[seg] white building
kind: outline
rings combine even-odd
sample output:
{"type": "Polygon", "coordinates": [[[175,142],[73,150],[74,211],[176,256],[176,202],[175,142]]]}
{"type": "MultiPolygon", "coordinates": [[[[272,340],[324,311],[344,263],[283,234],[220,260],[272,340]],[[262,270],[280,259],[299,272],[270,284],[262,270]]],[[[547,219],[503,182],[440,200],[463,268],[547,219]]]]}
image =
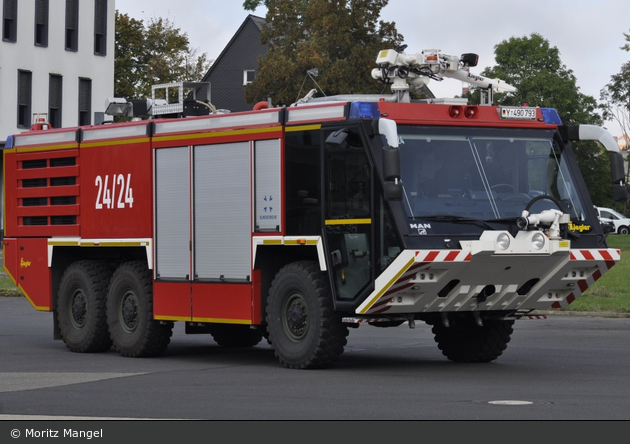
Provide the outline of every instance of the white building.
{"type": "Polygon", "coordinates": [[[4,148],[8,136],[28,130],[31,125],[34,114],[45,114],[53,127],[66,127],[100,123],[106,99],[113,96],[114,80],[115,0],[2,0],[2,15],[0,49],[0,148],[4,148]]]}

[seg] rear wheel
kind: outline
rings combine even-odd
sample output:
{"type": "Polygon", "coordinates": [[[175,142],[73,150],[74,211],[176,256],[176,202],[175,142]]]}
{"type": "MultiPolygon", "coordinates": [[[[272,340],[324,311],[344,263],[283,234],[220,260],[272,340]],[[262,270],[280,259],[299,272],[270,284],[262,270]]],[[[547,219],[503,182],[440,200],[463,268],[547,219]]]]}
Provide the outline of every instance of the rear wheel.
{"type": "Polygon", "coordinates": [[[104,262],[83,260],[71,264],[65,271],[61,279],[58,293],[57,310],[58,325],[63,341],[71,351],[80,353],[101,352],[109,350],[112,344],[109,334],[106,316],[106,297],[108,285],[112,274],[111,269],[104,262]]]}
{"type": "Polygon", "coordinates": [[[248,347],[252,347],[260,343],[263,337],[263,332],[258,329],[253,329],[247,325],[214,324],[210,326],[210,332],[214,339],[220,346],[229,348],[248,347]]]}
{"type": "Polygon", "coordinates": [[[440,323],[435,323],[432,328],[438,347],[449,360],[456,362],[477,363],[493,361],[499,357],[507,347],[513,331],[513,320],[485,320],[482,326],[478,326],[470,315],[469,317],[460,317],[450,320],[450,326],[446,327],[440,323]]]}
{"type": "Polygon", "coordinates": [[[621,226],[620,228],[619,226],[618,232],[619,234],[626,235],[630,232],[629,228],[625,226],[621,226]]]}
{"type": "Polygon", "coordinates": [[[290,368],[322,368],[330,366],[342,353],[347,341],[348,329],[342,322],[341,316],[333,311],[329,281],[327,277],[314,262],[300,261],[285,266],[277,273],[270,290],[267,309],[267,319],[270,344],[281,363],[290,368]]]}
{"type": "Polygon", "coordinates": [[[121,355],[128,357],[149,357],[161,355],[167,348],[172,334],[173,323],[153,320],[152,280],[150,271],[143,261],[134,261],[121,264],[112,277],[107,300],[107,316],[110,333],[114,345],[121,355]]]}

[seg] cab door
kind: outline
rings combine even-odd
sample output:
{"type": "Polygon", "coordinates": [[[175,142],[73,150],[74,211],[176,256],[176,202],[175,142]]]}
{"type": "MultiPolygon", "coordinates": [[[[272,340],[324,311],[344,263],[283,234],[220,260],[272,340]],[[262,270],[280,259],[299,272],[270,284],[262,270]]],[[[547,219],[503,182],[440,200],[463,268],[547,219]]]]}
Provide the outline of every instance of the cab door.
{"type": "Polygon", "coordinates": [[[372,168],[367,156],[365,146],[358,130],[347,129],[329,130],[324,133],[324,173],[325,188],[324,197],[325,231],[337,302],[349,302],[354,300],[372,283],[371,257],[373,253],[372,242],[372,168]]]}

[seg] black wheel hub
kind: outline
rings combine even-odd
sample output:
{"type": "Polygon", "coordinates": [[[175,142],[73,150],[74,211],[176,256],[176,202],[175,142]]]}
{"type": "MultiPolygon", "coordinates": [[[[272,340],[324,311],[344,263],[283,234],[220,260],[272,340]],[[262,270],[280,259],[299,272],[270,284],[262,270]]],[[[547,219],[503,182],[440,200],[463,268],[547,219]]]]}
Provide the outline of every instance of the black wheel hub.
{"type": "Polygon", "coordinates": [[[293,331],[296,332],[304,328],[306,319],[306,314],[304,311],[303,307],[298,304],[294,304],[289,310],[288,321],[289,328],[293,331]]]}
{"type": "Polygon", "coordinates": [[[132,292],[126,292],[122,300],[120,308],[120,318],[122,322],[122,326],[124,330],[128,333],[132,333],[137,328],[139,320],[138,309],[138,301],[136,295],[132,292]]]}
{"type": "Polygon", "coordinates": [[[308,330],[308,307],[303,295],[299,293],[294,293],[288,297],[283,309],[283,323],[285,331],[291,340],[295,342],[298,342],[304,339],[308,330]]]}
{"type": "Polygon", "coordinates": [[[72,324],[75,328],[79,329],[84,327],[86,323],[87,313],[87,299],[85,295],[82,290],[78,289],[73,293],[71,300],[71,305],[70,309],[71,313],[71,320],[72,324]]]}

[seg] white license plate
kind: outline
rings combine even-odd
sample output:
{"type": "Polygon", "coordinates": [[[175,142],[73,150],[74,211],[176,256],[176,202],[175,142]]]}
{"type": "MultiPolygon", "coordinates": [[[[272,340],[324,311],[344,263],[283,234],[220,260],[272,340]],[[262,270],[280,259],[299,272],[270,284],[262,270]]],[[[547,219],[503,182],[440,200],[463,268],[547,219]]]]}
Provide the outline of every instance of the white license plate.
{"type": "Polygon", "coordinates": [[[510,107],[502,107],[500,110],[501,114],[501,118],[505,119],[528,120],[536,120],[536,108],[510,107]]]}

